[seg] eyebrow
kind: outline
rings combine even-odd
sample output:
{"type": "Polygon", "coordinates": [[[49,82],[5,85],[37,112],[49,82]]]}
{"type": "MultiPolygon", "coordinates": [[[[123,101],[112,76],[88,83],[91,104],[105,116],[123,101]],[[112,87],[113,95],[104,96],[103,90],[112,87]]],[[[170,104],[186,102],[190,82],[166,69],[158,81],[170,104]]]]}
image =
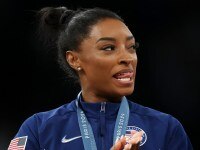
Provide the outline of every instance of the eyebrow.
{"type": "Polygon", "coordinates": [[[125,39],[128,41],[134,39],[134,36],[129,36],[125,39]]]}
{"type": "MultiPolygon", "coordinates": [[[[109,37],[103,37],[99,39],[95,42],[97,43],[101,41],[114,41],[115,43],[116,39],[115,38],[109,37]]],[[[126,41],[128,41],[134,39],[134,36],[128,36],[126,39],[126,41]]]]}

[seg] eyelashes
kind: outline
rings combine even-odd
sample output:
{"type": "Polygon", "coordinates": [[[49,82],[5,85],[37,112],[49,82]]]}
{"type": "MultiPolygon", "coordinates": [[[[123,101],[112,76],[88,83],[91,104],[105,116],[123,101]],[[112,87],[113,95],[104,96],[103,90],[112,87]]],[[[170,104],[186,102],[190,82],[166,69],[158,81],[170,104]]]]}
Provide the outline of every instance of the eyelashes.
{"type": "Polygon", "coordinates": [[[128,49],[132,49],[132,51],[136,52],[139,47],[139,43],[137,42],[128,49]]]}
{"type": "MultiPolygon", "coordinates": [[[[103,50],[108,51],[112,51],[116,50],[116,46],[114,45],[106,45],[108,46],[104,46],[104,47],[100,49],[103,50]]],[[[136,43],[132,45],[127,48],[129,51],[131,49],[135,51],[139,48],[139,44],[137,41],[136,43]]]]}
{"type": "Polygon", "coordinates": [[[138,49],[139,47],[139,43],[137,41],[133,46],[134,49],[138,49]]]}
{"type": "Polygon", "coordinates": [[[100,50],[111,51],[116,49],[114,45],[109,45],[104,47],[100,50]]]}

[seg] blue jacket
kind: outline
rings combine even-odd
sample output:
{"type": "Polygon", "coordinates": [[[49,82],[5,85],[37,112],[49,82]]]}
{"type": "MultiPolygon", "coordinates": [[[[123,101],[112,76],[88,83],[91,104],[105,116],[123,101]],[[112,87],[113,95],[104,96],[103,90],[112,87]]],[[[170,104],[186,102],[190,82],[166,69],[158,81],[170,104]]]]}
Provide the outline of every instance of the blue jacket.
{"type": "MultiPolygon", "coordinates": [[[[26,150],[82,150],[84,149],[80,131],[78,123],[75,100],[72,101],[72,102],[50,111],[35,114],[26,120],[22,125],[15,137],[15,138],[25,136],[27,135],[26,150]]],[[[130,113],[128,126],[126,132],[126,136],[128,137],[131,130],[144,131],[142,142],[140,144],[140,150],[191,150],[193,149],[189,139],[187,135],[179,121],[170,115],[157,111],[147,107],[142,106],[133,102],[129,101],[130,113]]],[[[107,102],[102,112],[101,104],[103,107],[102,103],[86,103],[81,100],[80,104],[86,115],[92,127],[97,147],[98,150],[109,150],[112,146],[113,136],[115,123],[118,111],[120,104],[107,102]]]]}

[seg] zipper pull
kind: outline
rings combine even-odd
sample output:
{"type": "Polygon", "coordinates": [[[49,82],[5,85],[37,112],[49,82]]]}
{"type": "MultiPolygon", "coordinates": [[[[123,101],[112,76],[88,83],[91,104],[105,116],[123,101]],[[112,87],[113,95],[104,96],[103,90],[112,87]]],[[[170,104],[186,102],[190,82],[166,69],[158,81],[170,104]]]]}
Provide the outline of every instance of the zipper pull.
{"type": "Polygon", "coordinates": [[[104,112],[105,113],[106,102],[101,102],[101,108],[100,112],[104,112]]]}

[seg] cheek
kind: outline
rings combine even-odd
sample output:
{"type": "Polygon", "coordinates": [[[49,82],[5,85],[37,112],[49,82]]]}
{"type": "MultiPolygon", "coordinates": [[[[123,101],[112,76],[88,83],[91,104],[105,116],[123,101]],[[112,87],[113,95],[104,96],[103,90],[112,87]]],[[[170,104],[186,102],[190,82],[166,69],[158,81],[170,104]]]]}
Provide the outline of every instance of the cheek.
{"type": "Polygon", "coordinates": [[[83,66],[85,73],[86,76],[91,79],[93,78],[98,79],[102,81],[104,81],[102,80],[108,77],[111,76],[111,71],[115,63],[113,60],[114,59],[108,59],[104,57],[90,57],[85,60],[83,64],[85,66],[83,66]]]}
{"type": "Polygon", "coordinates": [[[136,68],[138,60],[138,59],[136,54],[134,54],[133,57],[133,64],[136,68]]]}
{"type": "MultiPolygon", "coordinates": [[[[96,60],[90,63],[93,64],[90,66],[100,74],[109,75],[110,72],[113,66],[113,62],[112,61],[102,60],[96,60]]],[[[96,75],[98,75],[97,73],[96,75]]]]}

